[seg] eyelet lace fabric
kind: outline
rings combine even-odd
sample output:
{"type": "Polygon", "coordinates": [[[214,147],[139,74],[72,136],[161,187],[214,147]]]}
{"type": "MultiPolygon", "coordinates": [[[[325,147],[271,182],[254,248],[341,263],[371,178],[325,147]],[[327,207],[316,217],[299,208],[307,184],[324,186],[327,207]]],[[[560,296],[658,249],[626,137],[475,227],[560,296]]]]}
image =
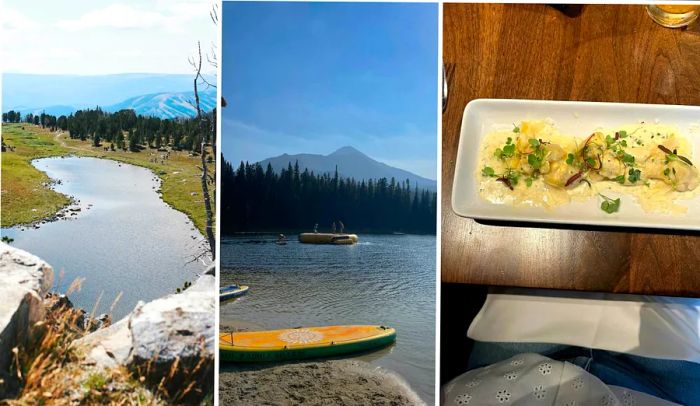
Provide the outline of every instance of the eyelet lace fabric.
{"type": "Polygon", "coordinates": [[[676,404],[626,389],[607,385],[578,366],[569,363],[553,360],[538,354],[520,354],[512,358],[481,368],[469,371],[452,380],[443,387],[443,405],[486,405],[585,406],[591,405],[610,406],[672,406],[676,404]]]}

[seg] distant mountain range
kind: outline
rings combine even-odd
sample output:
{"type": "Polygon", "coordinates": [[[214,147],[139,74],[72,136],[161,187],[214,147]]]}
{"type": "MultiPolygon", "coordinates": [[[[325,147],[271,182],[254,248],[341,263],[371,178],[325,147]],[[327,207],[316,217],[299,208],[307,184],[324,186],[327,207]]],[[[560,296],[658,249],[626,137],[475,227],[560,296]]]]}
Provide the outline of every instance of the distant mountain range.
{"type": "MultiPolygon", "coordinates": [[[[181,92],[157,93],[134,97],[113,105],[104,107],[105,111],[113,112],[125,109],[133,109],[139,114],[147,116],[153,116],[163,118],[194,117],[196,114],[196,108],[192,105],[195,101],[194,92],[181,92]]],[[[200,100],[200,107],[204,113],[216,108],[216,89],[210,89],[203,92],[199,92],[200,100]]]]}
{"type": "MultiPolygon", "coordinates": [[[[11,110],[20,111],[24,116],[28,113],[39,114],[44,111],[48,114],[56,115],[69,114],[79,109],[92,108],[99,106],[106,111],[115,111],[125,108],[132,108],[139,114],[154,116],[162,118],[189,117],[195,115],[195,110],[187,101],[194,101],[192,86],[193,75],[165,74],[124,74],[87,76],[77,75],[49,75],[3,74],[2,99],[2,112],[11,110]]],[[[214,89],[200,92],[201,104],[204,111],[209,111],[216,106],[216,93],[214,89]]],[[[208,81],[215,82],[215,76],[205,76],[208,81]]]]}
{"type": "Polygon", "coordinates": [[[408,179],[412,187],[416,187],[437,191],[437,182],[417,175],[405,170],[393,167],[375,160],[356,149],[350,146],[345,146],[328,155],[312,154],[299,154],[293,155],[285,154],[260,161],[261,167],[266,168],[269,163],[276,172],[287,168],[290,163],[293,167],[297,161],[302,172],[306,167],[315,173],[334,173],[337,165],[338,172],[341,177],[363,179],[395,178],[397,182],[402,182],[408,179]]]}

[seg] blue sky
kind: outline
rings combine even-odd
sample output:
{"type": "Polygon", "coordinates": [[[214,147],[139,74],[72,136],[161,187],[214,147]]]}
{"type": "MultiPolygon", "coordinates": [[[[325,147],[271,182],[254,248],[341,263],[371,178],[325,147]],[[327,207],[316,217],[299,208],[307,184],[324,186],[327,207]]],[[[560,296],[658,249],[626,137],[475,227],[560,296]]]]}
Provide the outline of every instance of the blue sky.
{"type": "MultiPolygon", "coordinates": [[[[86,0],[57,1],[53,0],[28,1],[24,0],[2,0],[0,15],[2,38],[0,42],[0,56],[3,72],[47,74],[172,73],[192,73],[192,68],[187,61],[187,57],[195,53],[197,39],[202,42],[203,52],[210,51],[213,43],[218,40],[218,29],[208,16],[214,0],[86,0]]],[[[207,66],[208,73],[215,73],[217,69],[207,66]]]]}
{"type": "Polygon", "coordinates": [[[222,111],[222,149],[226,159],[238,164],[241,160],[254,162],[284,153],[311,153],[328,154],[345,145],[353,146],[375,159],[431,179],[437,177],[437,78],[438,6],[434,4],[406,3],[311,3],[223,2],[222,93],[229,105],[222,111]]]}

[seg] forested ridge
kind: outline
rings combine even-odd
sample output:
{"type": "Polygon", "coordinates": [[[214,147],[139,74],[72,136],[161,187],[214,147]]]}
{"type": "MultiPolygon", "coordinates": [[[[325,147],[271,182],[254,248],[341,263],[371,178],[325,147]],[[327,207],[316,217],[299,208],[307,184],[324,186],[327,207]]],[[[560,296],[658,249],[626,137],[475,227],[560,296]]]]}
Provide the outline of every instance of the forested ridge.
{"type": "Polygon", "coordinates": [[[23,117],[20,113],[12,110],[2,114],[2,121],[6,123],[32,123],[55,131],[60,130],[69,132],[71,138],[91,141],[94,146],[103,146],[113,149],[129,150],[136,152],[146,147],[153,148],[161,148],[169,146],[176,150],[190,150],[197,153],[201,148],[201,140],[202,132],[207,138],[212,132],[212,126],[215,121],[214,110],[205,116],[204,125],[204,131],[199,130],[196,118],[166,119],[137,115],[134,110],[126,109],[112,113],[106,112],[97,107],[93,109],[79,110],[69,115],[56,116],[42,113],[37,115],[27,114],[23,117]]]}
{"type": "Polygon", "coordinates": [[[310,231],[317,222],[320,231],[329,231],[334,221],[342,221],[346,232],[396,232],[430,234],[436,233],[436,215],[437,193],[411,186],[407,180],[401,181],[386,178],[363,180],[339,177],[336,169],[335,173],[315,174],[307,169],[299,168],[298,162],[276,173],[269,163],[265,169],[258,163],[242,163],[236,168],[222,157],[221,180],[222,233],[276,231],[287,230],[310,231]]]}

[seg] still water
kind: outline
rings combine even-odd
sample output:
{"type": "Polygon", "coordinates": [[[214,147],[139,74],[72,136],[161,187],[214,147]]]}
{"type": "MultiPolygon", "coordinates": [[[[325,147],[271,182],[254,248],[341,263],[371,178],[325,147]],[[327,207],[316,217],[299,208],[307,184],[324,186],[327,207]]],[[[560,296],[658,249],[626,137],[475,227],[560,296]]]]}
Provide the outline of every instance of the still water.
{"type": "Polygon", "coordinates": [[[14,239],[12,245],[38,256],[53,266],[55,275],[54,287],[63,293],[75,278],[85,278],[81,290],[69,295],[74,304],[91,312],[102,292],[102,296],[95,314],[107,313],[120,292],[122,296],[113,309],[114,321],[129,313],[140,300],[148,301],[173,292],[186,281],[193,281],[204,269],[204,265],[196,262],[187,264],[201,249],[202,236],[186,215],[171,208],[162,201],[158,193],[159,179],[148,169],[103,159],[68,157],[64,158],[46,158],[33,161],[33,165],[53,179],[62,181],[54,189],[79,200],[81,211],[70,219],[42,224],[38,229],[22,226],[2,229],[2,234],[14,239]]]}
{"type": "Polygon", "coordinates": [[[378,324],[397,328],[397,342],[391,347],[356,357],[399,373],[427,404],[434,404],[435,302],[435,236],[393,235],[360,235],[360,242],[353,246],[341,246],[300,244],[293,238],[284,246],[276,245],[274,236],[256,236],[222,237],[221,246],[222,285],[237,283],[250,286],[249,294],[232,302],[223,303],[221,307],[221,323],[225,327],[227,323],[243,325],[252,329],[267,329],[340,324],[378,324]]]}

